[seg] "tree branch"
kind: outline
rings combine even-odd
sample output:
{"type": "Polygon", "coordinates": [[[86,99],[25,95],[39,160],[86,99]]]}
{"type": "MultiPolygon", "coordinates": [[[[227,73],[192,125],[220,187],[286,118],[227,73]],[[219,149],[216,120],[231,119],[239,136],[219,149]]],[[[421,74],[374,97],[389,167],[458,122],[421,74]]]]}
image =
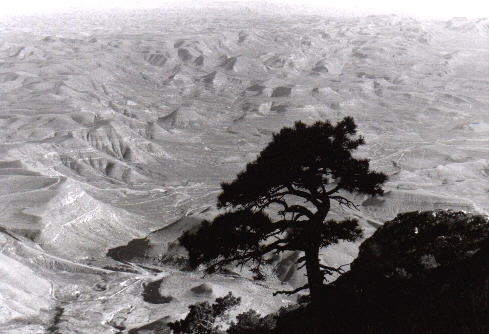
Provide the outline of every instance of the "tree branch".
{"type": "Polygon", "coordinates": [[[287,207],[283,210],[281,212],[285,213],[289,212],[292,213],[296,213],[300,214],[293,219],[293,220],[297,220],[299,217],[304,216],[308,217],[310,219],[312,218],[314,214],[308,209],[306,207],[299,205],[292,205],[289,207],[287,207]]]}
{"type": "Polygon", "coordinates": [[[336,267],[327,266],[327,265],[320,264],[320,268],[324,269],[322,271],[327,274],[330,275],[334,273],[336,273],[340,274],[344,273],[344,270],[340,267],[336,268],[336,267]]]}
{"type": "Polygon", "coordinates": [[[326,191],[326,195],[328,195],[328,196],[333,194],[337,192],[337,191],[341,189],[341,187],[342,186],[338,185],[331,190],[327,192],[326,191]]]}
{"type": "Polygon", "coordinates": [[[295,250],[288,247],[288,240],[284,239],[278,239],[273,242],[263,247],[259,246],[250,251],[245,251],[241,253],[226,258],[222,258],[211,264],[207,268],[207,272],[214,272],[218,270],[222,269],[227,265],[236,261],[238,266],[241,265],[241,267],[248,262],[253,261],[260,262],[260,260],[264,255],[273,251],[276,253],[279,253],[288,250],[295,250]]]}
{"type": "Polygon", "coordinates": [[[320,184],[322,192],[323,195],[327,195],[326,187],[325,187],[324,183],[322,183],[320,184]]]}
{"type": "Polygon", "coordinates": [[[275,225],[277,229],[282,229],[284,230],[290,228],[295,228],[299,227],[302,223],[298,223],[297,221],[285,219],[283,219],[273,223],[274,227],[275,225]]]}
{"type": "Polygon", "coordinates": [[[313,204],[318,208],[319,208],[321,204],[318,200],[318,199],[314,197],[311,193],[294,188],[292,184],[288,184],[287,186],[288,192],[289,194],[304,198],[305,199],[313,204]]]}
{"type": "Polygon", "coordinates": [[[353,208],[354,209],[359,210],[358,206],[350,200],[342,196],[338,196],[332,196],[329,198],[336,201],[341,205],[343,205],[351,209],[353,208]]]}
{"type": "Polygon", "coordinates": [[[283,290],[277,291],[273,293],[273,296],[275,296],[279,294],[291,295],[303,290],[308,289],[309,287],[309,285],[307,284],[303,286],[295,289],[293,290],[283,290]]]}

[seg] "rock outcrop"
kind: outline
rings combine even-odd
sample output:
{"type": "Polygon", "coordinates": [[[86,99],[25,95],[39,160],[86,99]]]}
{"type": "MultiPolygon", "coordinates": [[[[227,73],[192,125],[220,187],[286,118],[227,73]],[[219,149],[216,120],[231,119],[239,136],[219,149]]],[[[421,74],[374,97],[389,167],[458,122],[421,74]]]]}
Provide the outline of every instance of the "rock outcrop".
{"type": "Polygon", "coordinates": [[[485,216],[449,211],[406,212],[386,223],[361,245],[358,258],[353,262],[350,271],[324,289],[323,308],[315,312],[304,308],[290,313],[279,321],[278,333],[376,333],[417,334],[421,333],[442,334],[481,334],[489,332],[489,219],[485,216]],[[306,322],[296,316],[309,316],[314,320],[306,322]]]}

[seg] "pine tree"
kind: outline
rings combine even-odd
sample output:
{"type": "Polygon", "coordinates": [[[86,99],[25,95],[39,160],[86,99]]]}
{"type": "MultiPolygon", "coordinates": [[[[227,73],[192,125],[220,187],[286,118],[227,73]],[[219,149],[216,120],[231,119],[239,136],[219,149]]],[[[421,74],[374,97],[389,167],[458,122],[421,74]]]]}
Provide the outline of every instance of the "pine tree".
{"type": "Polygon", "coordinates": [[[305,266],[308,279],[307,285],[288,293],[294,293],[304,288],[309,288],[312,305],[317,304],[325,274],[339,270],[320,264],[319,250],[341,240],[355,241],[362,233],[355,219],[346,219],[342,221],[326,220],[332,201],[351,208],[357,207],[347,196],[348,192],[374,196],[383,194],[382,184],[388,179],[385,174],[369,170],[369,160],[352,157],[352,152],[365,143],[363,137],[357,135],[353,118],[347,117],[334,125],[327,121],[308,125],[297,121],[294,127],[287,127],[274,134],[271,143],[231,182],[222,184],[222,192],[218,198],[218,208],[229,210],[212,221],[205,221],[196,232],[188,231],[179,240],[187,248],[191,265],[195,267],[205,263],[208,272],[219,270],[232,263],[242,264],[253,263],[253,269],[259,277],[265,256],[286,251],[302,251],[304,255],[297,262],[305,266]]]}

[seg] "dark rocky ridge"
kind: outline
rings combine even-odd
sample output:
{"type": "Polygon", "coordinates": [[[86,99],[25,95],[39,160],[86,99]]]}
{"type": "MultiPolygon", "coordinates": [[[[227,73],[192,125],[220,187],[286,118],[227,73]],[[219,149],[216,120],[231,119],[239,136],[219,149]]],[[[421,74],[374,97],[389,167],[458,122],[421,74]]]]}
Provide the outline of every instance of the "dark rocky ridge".
{"type": "Polygon", "coordinates": [[[353,276],[357,272],[369,272],[373,275],[381,275],[387,278],[412,279],[422,280],[437,268],[443,269],[470,259],[486,244],[489,238],[489,222],[486,216],[465,214],[464,212],[438,211],[414,212],[400,214],[393,220],[386,223],[361,245],[358,258],[353,262],[351,272],[353,276]]]}
{"type": "Polygon", "coordinates": [[[427,211],[401,214],[383,226],[361,245],[359,255],[352,265],[351,270],[332,284],[325,287],[322,308],[314,315],[313,311],[301,308],[280,317],[276,333],[376,333],[417,334],[421,333],[444,334],[481,334],[489,332],[489,219],[484,216],[448,211],[427,211]]]}

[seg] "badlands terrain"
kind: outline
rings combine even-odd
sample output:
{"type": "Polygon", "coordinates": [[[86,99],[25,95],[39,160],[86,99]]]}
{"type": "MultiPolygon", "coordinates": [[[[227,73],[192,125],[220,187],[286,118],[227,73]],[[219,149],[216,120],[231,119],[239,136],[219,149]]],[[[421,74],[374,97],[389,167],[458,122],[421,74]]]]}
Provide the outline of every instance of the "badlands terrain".
{"type": "MultiPolygon", "coordinates": [[[[456,18],[444,21],[423,21],[395,16],[377,16],[354,18],[275,13],[271,10],[198,9],[104,12],[23,18],[3,18],[0,27],[0,333],[90,333],[143,332],[136,328],[153,323],[150,327],[184,316],[188,304],[221,296],[230,291],[243,298],[239,312],[252,307],[264,314],[294,302],[294,297],[272,297],[272,291],[296,286],[303,277],[285,257],[272,269],[266,281],[255,282],[246,275],[208,276],[181,270],[170,262],[160,261],[176,249],[175,242],[181,232],[216,214],[215,201],[222,181],[229,181],[269,142],[272,133],[299,120],[309,123],[327,119],[336,121],[348,115],[353,116],[368,144],[358,154],[370,157],[372,167],[390,175],[384,198],[356,198],[360,211],[345,211],[335,207],[333,215],[358,216],[367,237],[382,223],[403,211],[445,208],[482,213],[489,212],[489,20],[456,18]],[[134,239],[146,248],[131,253],[128,244],[134,239]]],[[[332,265],[349,264],[357,254],[356,245],[341,244],[324,251],[323,260],[332,265]]]]}

